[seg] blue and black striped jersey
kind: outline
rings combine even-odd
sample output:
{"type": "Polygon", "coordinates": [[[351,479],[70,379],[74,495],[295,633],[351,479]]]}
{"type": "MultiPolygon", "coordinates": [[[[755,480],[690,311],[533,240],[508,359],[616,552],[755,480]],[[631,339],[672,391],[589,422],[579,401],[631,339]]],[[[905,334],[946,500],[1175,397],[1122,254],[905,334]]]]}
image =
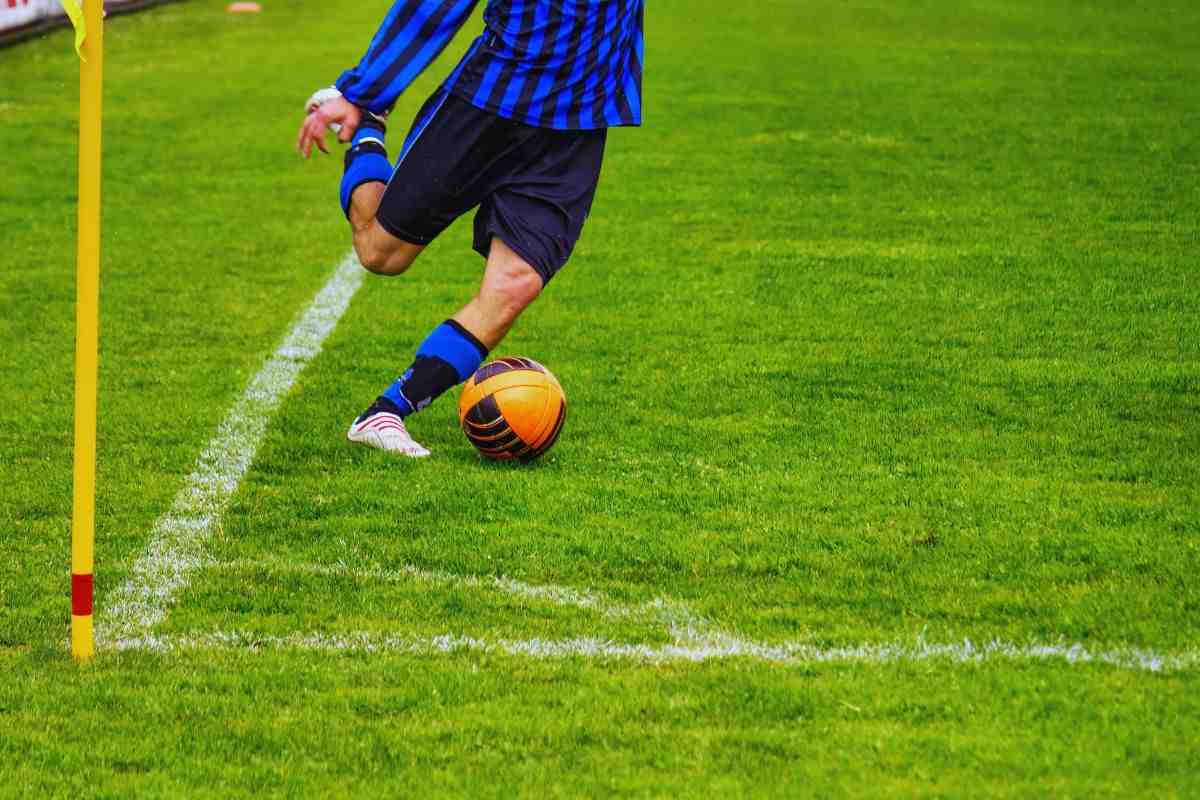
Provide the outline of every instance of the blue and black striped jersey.
{"type": "MultiPolygon", "coordinates": [[[[485,111],[531,125],[563,130],[576,130],[641,124],[641,82],[643,62],[643,0],[488,0],[484,15],[485,28],[442,86],[485,111]]],[[[360,62],[340,76],[335,85],[348,100],[377,113],[390,109],[403,90],[436,58],[468,18],[479,0],[396,0],[360,62]]]]}

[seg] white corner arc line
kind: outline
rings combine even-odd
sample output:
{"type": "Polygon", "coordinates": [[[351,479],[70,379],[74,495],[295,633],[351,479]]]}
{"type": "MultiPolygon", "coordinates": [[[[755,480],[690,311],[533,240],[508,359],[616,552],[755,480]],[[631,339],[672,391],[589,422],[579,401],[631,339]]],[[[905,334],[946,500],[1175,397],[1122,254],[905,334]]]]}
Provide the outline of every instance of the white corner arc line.
{"type": "Polygon", "coordinates": [[[241,572],[266,571],[300,575],[348,577],[388,583],[415,582],[431,585],[443,585],[493,589],[503,594],[562,607],[573,607],[611,618],[632,618],[663,625],[674,635],[696,636],[715,631],[715,625],[679,601],[665,597],[658,597],[638,605],[622,603],[592,589],[553,584],[533,584],[502,575],[473,575],[423,568],[408,564],[393,568],[383,568],[369,565],[353,566],[342,561],[331,563],[301,563],[274,558],[210,562],[204,565],[205,569],[223,572],[241,572]]]}
{"type": "Polygon", "coordinates": [[[352,252],[343,260],[227,414],[196,463],[169,510],[155,522],[146,548],[134,564],[131,577],[114,591],[100,611],[97,639],[99,644],[144,634],[162,621],[175,595],[188,584],[193,572],[203,564],[204,546],[249,467],[265,434],[270,419],[302,370],[315,358],[363,282],[364,271],[352,252]]]}

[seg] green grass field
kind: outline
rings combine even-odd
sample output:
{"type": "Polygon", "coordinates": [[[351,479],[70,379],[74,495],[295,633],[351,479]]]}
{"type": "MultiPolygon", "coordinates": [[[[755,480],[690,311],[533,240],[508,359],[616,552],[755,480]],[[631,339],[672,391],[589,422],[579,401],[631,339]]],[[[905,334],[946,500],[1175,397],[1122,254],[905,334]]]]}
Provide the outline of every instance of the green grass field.
{"type": "MultiPolygon", "coordinates": [[[[318,354],[271,413],[263,442],[156,625],[138,629],[115,602],[220,425],[350,249],[336,199],[340,158],[302,162],[292,149],[303,99],[359,57],[386,5],[300,0],[236,18],[213,0],[194,0],[111,21],[107,29],[97,590],[101,625],[136,634],[81,669],[68,656],[77,65],[67,31],[0,51],[0,343],[0,796],[348,795],[1187,797],[1200,796],[1200,6],[1182,2],[907,0],[889,3],[653,1],[647,11],[646,126],[612,133],[597,203],[573,260],[499,350],[543,361],[564,383],[572,407],[562,439],[546,460],[526,469],[482,464],[456,426],[454,398],[446,397],[410,425],[435,457],[415,463],[347,444],[346,425],[407,362],[424,334],[470,296],[482,271],[464,219],[398,280],[368,276],[318,354]]],[[[403,127],[479,28],[477,20],[398,104],[394,127],[403,127]]]]}

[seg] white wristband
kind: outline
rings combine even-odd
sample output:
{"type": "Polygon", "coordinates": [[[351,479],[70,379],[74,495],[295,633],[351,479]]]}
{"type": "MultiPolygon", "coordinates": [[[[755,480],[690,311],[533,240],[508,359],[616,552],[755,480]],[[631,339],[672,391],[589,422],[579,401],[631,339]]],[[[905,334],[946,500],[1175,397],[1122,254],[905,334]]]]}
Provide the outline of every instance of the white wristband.
{"type": "MultiPolygon", "coordinates": [[[[305,104],[305,109],[306,113],[311,113],[324,103],[342,97],[342,93],[334,86],[324,88],[320,89],[313,93],[305,104]]],[[[328,128],[336,134],[341,131],[341,125],[336,123],[330,123],[328,128]]]]}

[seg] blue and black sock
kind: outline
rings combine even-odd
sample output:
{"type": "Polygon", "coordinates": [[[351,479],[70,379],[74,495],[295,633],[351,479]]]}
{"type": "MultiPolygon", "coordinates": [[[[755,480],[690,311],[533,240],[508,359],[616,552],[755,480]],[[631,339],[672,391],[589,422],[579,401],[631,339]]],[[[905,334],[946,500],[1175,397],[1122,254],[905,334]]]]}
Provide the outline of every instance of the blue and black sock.
{"type": "Polygon", "coordinates": [[[375,181],[386,183],[391,178],[392,168],[387,156],[385,141],[386,130],[383,121],[371,114],[364,112],[360,124],[352,138],[351,145],[345,154],[344,171],[340,186],[340,203],[348,219],[351,199],[354,190],[364,183],[375,181]]]}
{"type": "Polygon", "coordinates": [[[437,327],[420,345],[414,362],[376,401],[359,419],[379,411],[386,411],[405,417],[428,406],[433,400],[454,386],[468,379],[478,368],[488,353],[487,347],[455,320],[449,319],[437,327]]]}

